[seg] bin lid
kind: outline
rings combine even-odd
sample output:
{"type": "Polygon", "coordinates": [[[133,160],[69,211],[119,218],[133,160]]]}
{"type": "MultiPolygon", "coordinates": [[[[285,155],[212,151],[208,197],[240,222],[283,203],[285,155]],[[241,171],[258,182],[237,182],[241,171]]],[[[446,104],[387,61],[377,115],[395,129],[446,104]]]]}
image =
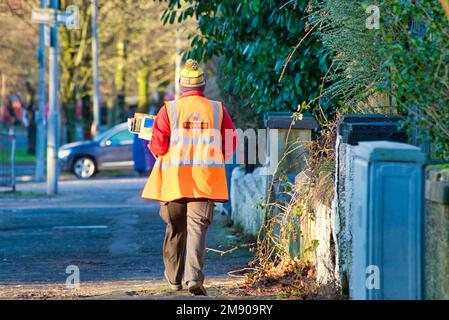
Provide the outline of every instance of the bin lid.
{"type": "Polygon", "coordinates": [[[396,115],[380,114],[344,114],[338,122],[339,124],[348,123],[364,123],[369,122],[367,123],[378,122],[398,122],[402,120],[404,120],[405,119],[401,117],[396,115]]]}
{"type": "Polygon", "coordinates": [[[403,119],[402,117],[396,115],[374,114],[344,114],[338,122],[337,129],[338,133],[342,138],[343,143],[355,145],[362,141],[386,141],[407,142],[407,134],[404,128],[399,125],[403,119]]]}
{"type": "Polygon", "coordinates": [[[424,163],[426,159],[425,153],[422,152],[420,148],[409,144],[396,142],[386,141],[373,141],[371,142],[360,142],[359,145],[354,148],[354,152],[357,157],[364,159],[368,161],[386,161],[409,162],[420,162],[424,163]]]}
{"type": "Polygon", "coordinates": [[[343,143],[355,145],[362,141],[386,141],[407,142],[407,135],[405,130],[399,128],[399,124],[392,122],[373,122],[371,123],[365,122],[363,123],[343,123],[338,125],[338,133],[342,138],[343,143]]]}
{"type": "Polygon", "coordinates": [[[264,124],[266,128],[273,129],[289,129],[291,126],[291,129],[316,129],[318,126],[317,122],[311,114],[305,113],[303,115],[303,120],[295,120],[295,125],[291,125],[294,119],[292,119],[293,113],[289,112],[268,112],[264,114],[264,124]]]}

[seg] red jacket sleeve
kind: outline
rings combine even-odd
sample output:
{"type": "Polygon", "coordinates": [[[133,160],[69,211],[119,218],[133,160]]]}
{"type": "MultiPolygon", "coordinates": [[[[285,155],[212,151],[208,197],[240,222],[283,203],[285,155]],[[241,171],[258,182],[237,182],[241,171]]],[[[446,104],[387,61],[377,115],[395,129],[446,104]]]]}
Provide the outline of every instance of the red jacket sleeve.
{"type": "Polygon", "coordinates": [[[221,131],[222,139],[222,150],[225,161],[231,159],[234,154],[236,150],[237,142],[237,137],[235,128],[231,119],[225,107],[223,105],[223,119],[221,131]]]}
{"type": "Polygon", "coordinates": [[[155,156],[159,156],[163,155],[167,153],[169,148],[170,138],[171,133],[170,128],[169,117],[168,119],[167,111],[164,105],[157,114],[153,128],[152,138],[149,147],[151,151],[155,156]]]}

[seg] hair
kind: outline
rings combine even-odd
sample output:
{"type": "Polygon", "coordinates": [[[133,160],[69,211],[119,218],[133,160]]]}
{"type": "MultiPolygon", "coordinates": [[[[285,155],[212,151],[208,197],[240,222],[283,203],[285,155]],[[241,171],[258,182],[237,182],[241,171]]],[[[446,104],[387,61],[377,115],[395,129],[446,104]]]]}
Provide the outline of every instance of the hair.
{"type": "Polygon", "coordinates": [[[187,92],[190,91],[205,91],[205,89],[206,85],[198,86],[200,87],[195,87],[189,88],[191,87],[185,87],[181,85],[180,84],[180,89],[181,93],[187,92]]]}

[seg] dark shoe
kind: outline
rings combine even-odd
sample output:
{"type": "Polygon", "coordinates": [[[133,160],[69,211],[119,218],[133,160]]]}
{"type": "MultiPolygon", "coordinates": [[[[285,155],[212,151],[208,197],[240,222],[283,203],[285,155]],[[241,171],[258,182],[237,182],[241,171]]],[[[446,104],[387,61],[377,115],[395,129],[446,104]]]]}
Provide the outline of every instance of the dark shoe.
{"type": "Polygon", "coordinates": [[[207,292],[203,285],[199,282],[195,281],[189,281],[188,284],[188,289],[190,293],[196,296],[207,296],[207,292]]]}
{"type": "Polygon", "coordinates": [[[183,289],[182,284],[172,284],[169,280],[167,276],[166,272],[164,272],[164,276],[169,285],[170,289],[173,291],[179,291],[183,289]]]}

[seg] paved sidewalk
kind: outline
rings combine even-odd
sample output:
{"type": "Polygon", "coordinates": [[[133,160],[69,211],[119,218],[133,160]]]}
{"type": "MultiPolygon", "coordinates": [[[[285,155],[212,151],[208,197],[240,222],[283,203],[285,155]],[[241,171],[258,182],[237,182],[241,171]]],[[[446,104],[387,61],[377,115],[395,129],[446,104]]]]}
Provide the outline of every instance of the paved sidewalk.
{"type": "MultiPolygon", "coordinates": [[[[47,197],[45,184],[26,183],[18,185],[18,196],[11,193],[0,193],[0,298],[80,298],[84,297],[111,298],[154,298],[173,297],[172,293],[168,292],[162,279],[163,269],[161,249],[165,226],[159,216],[157,202],[140,199],[140,193],[147,179],[140,178],[113,178],[115,179],[70,180],[61,182],[59,196],[47,197]],[[80,269],[81,288],[75,291],[65,289],[66,267],[74,264],[80,269]]],[[[205,270],[207,285],[212,296],[221,297],[224,289],[235,284],[236,278],[227,278],[227,272],[244,267],[252,257],[246,248],[223,256],[214,252],[207,253],[205,270]]],[[[225,251],[236,243],[235,236],[219,222],[225,217],[216,213],[216,220],[210,229],[207,247],[225,251]]],[[[185,297],[188,293],[182,292],[175,297],[185,297]]]]}

